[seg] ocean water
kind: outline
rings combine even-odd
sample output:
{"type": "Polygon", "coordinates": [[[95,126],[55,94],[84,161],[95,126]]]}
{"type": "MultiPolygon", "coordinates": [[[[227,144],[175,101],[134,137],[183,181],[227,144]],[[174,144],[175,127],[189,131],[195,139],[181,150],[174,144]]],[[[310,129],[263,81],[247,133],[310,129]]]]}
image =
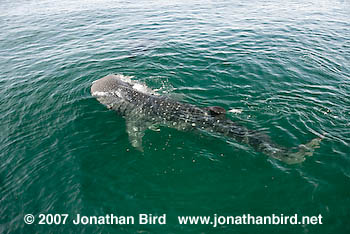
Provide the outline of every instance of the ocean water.
{"type": "Polygon", "coordinates": [[[0,5],[0,104],[1,111],[0,136],[0,233],[276,233],[350,233],[350,3],[346,0],[310,0],[194,1],[113,1],[109,0],[83,1],[23,0],[15,1],[1,0],[0,5]],[[218,105],[228,110],[237,108],[239,113],[230,113],[226,116],[252,129],[264,131],[277,143],[289,147],[295,147],[319,136],[326,136],[314,154],[301,164],[289,165],[257,152],[244,144],[195,132],[182,132],[161,126],[160,131],[147,131],[143,141],[144,152],[134,149],[128,140],[124,118],[100,104],[90,94],[91,82],[109,74],[121,74],[143,83],[162,95],[202,107],[218,105]],[[199,225],[179,225],[177,215],[215,215],[230,216],[246,214],[265,216],[271,214],[322,216],[323,224],[309,225],[199,225]],[[91,216],[103,216],[107,214],[137,216],[141,213],[167,216],[166,225],[74,225],[71,221],[76,214],[91,216]],[[69,214],[67,224],[39,225],[39,214],[69,214]],[[24,214],[34,214],[34,224],[24,224],[24,214]]]}

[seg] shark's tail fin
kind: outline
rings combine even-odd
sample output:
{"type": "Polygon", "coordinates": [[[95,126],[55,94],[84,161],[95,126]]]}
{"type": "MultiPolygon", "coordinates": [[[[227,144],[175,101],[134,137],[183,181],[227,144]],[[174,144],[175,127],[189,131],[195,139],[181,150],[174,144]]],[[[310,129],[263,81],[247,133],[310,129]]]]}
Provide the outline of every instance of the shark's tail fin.
{"type": "Polygon", "coordinates": [[[299,150],[296,152],[291,152],[290,154],[289,152],[287,157],[283,157],[281,160],[289,164],[294,164],[304,162],[307,156],[312,156],[314,152],[315,149],[318,148],[320,143],[324,137],[318,137],[320,138],[315,138],[308,143],[306,144],[299,145],[299,150]]]}

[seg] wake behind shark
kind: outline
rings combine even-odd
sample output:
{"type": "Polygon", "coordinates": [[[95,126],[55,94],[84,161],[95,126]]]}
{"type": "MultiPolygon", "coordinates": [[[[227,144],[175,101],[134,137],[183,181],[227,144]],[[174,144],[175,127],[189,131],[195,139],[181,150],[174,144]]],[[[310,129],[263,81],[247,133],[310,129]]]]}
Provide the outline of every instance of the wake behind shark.
{"type": "Polygon", "coordinates": [[[99,102],[123,115],[126,120],[126,127],[131,144],[135,147],[142,150],[142,139],[147,129],[151,129],[155,126],[165,126],[184,131],[198,130],[212,133],[223,136],[248,145],[260,152],[289,164],[299,163],[305,160],[305,157],[313,154],[315,148],[318,148],[321,138],[316,138],[307,144],[299,146],[298,150],[289,149],[272,142],[268,136],[258,131],[251,130],[225,117],[225,110],[221,107],[216,107],[200,108],[190,104],[178,102],[167,97],[157,95],[151,90],[127,77],[120,75],[108,75],[98,80],[94,81],[91,87],[91,93],[99,102]]]}

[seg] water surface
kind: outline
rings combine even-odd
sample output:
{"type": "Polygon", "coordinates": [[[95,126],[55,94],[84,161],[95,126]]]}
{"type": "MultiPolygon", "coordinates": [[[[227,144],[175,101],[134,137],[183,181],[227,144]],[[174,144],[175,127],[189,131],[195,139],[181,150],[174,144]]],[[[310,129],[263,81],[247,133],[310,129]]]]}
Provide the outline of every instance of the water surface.
{"type": "Polygon", "coordinates": [[[1,110],[0,155],[0,233],[249,233],[253,232],[268,233],[277,231],[287,233],[349,233],[350,229],[350,77],[350,5],[348,1],[327,1],[305,0],[283,1],[111,1],[107,0],[93,1],[9,1],[5,0],[0,2],[0,106],[1,110]],[[295,147],[323,134],[327,136],[313,156],[300,165],[288,165],[268,157],[242,144],[201,134],[162,128],[160,132],[147,131],[144,140],[144,152],[135,151],[128,141],[124,119],[97,102],[89,93],[91,82],[111,73],[132,76],[161,94],[202,107],[218,105],[228,109],[241,109],[242,113],[227,116],[251,128],[267,132],[275,142],[290,147],[295,147]],[[276,214],[323,215],[323,225],[281,225],[277,226],[225,225],[214,228],[205,225],[181,226],[176,221],[177,215],[239,215],[249,213],[256,216],[276,214]],[[111,213],[123,215],[136,215],[140,213],[167,214],[167,225],[52,225],[24,224],[23,215],[28,214],[59,213],[91,215],[103,215],[111,213]]]}

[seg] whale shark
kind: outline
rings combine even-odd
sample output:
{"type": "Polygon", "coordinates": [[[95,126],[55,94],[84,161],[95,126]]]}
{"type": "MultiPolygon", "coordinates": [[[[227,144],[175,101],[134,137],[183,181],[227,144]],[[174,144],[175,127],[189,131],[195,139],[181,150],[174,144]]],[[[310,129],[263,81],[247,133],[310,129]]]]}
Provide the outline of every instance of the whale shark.
{"type": "Polygon", "coordinates": [[[284,147],[273,142],[268,135],[259,131],[249,129],[241,124],[227,118],[225,109],[218,106],[214,106],[202,108],[191,104],[181,102],[174,100],[167,96],[160,95],[141,83],[134,80],[127,76],[111,74],[94,81],[91,86],[91,93],[101,104],[125,117],[126,123],[126,129],[132,146],[142,151],[142,139],[147,129],[158,129],[159,126],[165,126],[182,131],[202,131],[210,133],[244,144],[248,145],[257,151],[274,158],[289,164],[301,163],[305,160],[307,156],[311,156],[316,148],[318,148],[322,138],[318,137],[313,139],[308,143],[292,148],[284,147]]]}

